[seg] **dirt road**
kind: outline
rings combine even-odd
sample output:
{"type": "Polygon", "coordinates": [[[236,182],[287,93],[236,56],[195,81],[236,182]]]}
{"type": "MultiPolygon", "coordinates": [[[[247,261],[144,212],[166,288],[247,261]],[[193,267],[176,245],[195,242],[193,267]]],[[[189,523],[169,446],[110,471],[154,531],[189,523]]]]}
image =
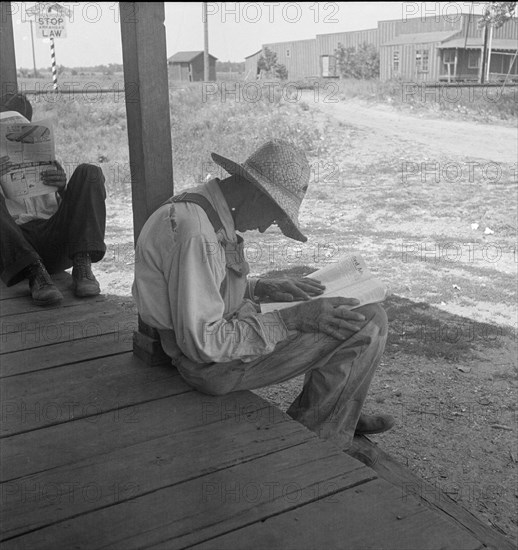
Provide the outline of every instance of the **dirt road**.
{"type": "Polygon", "coordinates": [[[302,99],[329,115],[346,123],[376,130],[379,136],[398,137],[403,141],[418,142],[429,147],[431,152],[439,152],[457,156],[475,158],[500,163],[516,163],[518,159],[518,129],[510,127],[480,124],[472,122],[421,117],[402,113],[390,106],[372,105],[353,99],[334,103],[321,101],[315,103],[313,92],[304,92],[302,99]]]}

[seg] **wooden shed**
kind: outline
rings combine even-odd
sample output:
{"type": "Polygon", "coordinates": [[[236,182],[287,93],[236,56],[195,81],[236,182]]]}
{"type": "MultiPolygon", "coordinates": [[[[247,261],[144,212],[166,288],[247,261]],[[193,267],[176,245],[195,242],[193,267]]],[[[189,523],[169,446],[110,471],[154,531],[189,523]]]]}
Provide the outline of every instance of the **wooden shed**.
{"type": "MultiPolygon", "coordinates": [[[[186,81],[204,81],[204,51],[181,51],[176,53],[168,59],[168,65],[170,74],[173,80],[186,81]]],[[[216,59],[213,55],[209,54],[209,81],[216,81],[216,59]]]]}
{"type": "Polygon", "coordinates": [[[295,80],[303,78],[316,77],[320,76],[320,68],[319,59],[317,51],[317,43],[316,39],[301,40],[264,44],[263,48],[268,48],[277,54],[277,62],[285,66],[288,73],[288,79],[295,80]]]}
{"type": "Polygon", "coordinates": [[[254,53],[246,57],[245,58],[245,80],[254,80],[259,76],[260,72],[258,68],[258,62],[263,53],[262,47],[261,49],[254,53]]]}

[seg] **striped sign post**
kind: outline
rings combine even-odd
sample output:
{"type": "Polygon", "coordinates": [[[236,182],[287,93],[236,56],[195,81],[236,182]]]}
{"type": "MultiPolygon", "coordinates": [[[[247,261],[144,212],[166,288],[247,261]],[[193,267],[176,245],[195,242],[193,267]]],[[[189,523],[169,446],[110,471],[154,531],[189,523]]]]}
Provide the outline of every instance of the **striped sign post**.
{"type": "Polygon", "coordinates": [[[26,9],[27,15],[35,18],[37,38],[44,39],[50,39],[51,62],[53,83],[53,88],[57,93],[58,89],[57,69],[55,51],[55,38],[66,38],[66,18],[71,16],[71,11],[66,7],[54,2],[40,2],[30,8],[26,9]]]}
{"type": "Polygon", "coordinates": [[[56,64],[55,49],[54,38],[52,37],[51,36],[50,41],[51,57],[52,67],[53,87],[54,91],[58,91],[57,69],[56,64]]]}

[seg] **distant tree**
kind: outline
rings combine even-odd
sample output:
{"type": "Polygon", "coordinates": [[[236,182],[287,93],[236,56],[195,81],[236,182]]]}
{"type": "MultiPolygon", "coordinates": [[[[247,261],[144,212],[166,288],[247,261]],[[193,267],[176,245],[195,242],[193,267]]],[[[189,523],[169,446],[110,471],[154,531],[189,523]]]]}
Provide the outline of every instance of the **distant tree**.
{"type": "Polygon", "coordinates": [[[281,80],[287,80],[288,78],[288,72],[286,67],[282,64],[276,64],[274,68],[275,72],[275,75],[281,80]]]}
{"type": "Polygon", "coordinates": [[[336,62],[339,72],[342,77],[354,77],[355,71],[355,59],[356,49],[353,47],[345,47],[343,44],[339,43],[335,51],[336,62]]]}
{"type": "Polygon", "coordinates": [[[259,69],[268,75],[271,75],[273,69],[277,63],[277,54],[271,50],[267,47],[265,47],[258,61],[257,65],[259,69]]]}
{"type": "Polygon", "coordinates": [[[275,77],[284,80],[288,78],[288,72],[286,66],[277,62],[277,54],[271,50],[267,47],[265,47],[262,54],[259,59],[257,63],[258,68],[265,76],[270,78],[275,77]]]}
{"type": "Polygon", "coordinates": [[[516,10],[517,2],[489,2],[485,4],[485,8],[481,18],[478,23],[479,28],[484,28],[484,41],[480,77],[480,83],[484,83],[486,76],[486,70],[488,62],[488,57],[487,53],[489,28],[498,29],[513,17],[516,10]]]}
{"type": "Polygon", "coordinates": [[[483,27],[491,24],[495,28],[499,28],[514,16],[516,9],[517,2],[488,2],[485,6],[484,13],[482,14],[482,18],[479,22],[479,27],[483,27]]]}
{"type": "Polygon", "coordinates": [[[230,61],[222,62],[218,60],[216,62],[216,72],[234,72],[243,73],[245,66],[244,62],[232,62],[230,61]]]}
{"type": "Polygon", "coordinates": [[[352,47],[345,47],[343,44],[339,43],[335,53],[338,69],[342,78],[370,79],[379,77],[379,54],[376,48],[373,44],[363,43],[356,48],[352,47]]]}

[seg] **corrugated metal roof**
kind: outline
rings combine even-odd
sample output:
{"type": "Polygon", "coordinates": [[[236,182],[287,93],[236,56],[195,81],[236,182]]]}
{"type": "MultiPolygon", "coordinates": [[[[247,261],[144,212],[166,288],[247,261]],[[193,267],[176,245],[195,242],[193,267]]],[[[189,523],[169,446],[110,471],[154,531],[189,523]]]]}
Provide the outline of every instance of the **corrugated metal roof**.
{"type": "Polygon", "coordinates": [[[246,56],[245,59],[251,58],[252,57],[262,52],[262,47],[261,49],[254,53],[249,55],[250,56],[246,56]]]}
{"type": "MultiPolygon", "coordinates": [[[[467,44],[464,38],[457,38],[452,40],[443,42],[438,48],[450,48],[483,49],[483,38],[468,38],[467,44]]],[[[518,41],[511,39],[493,39],[491,45],[491,50],[507,50],[514,51],[518,50],[518,41]]]]}
{"type": "MultiPolygon", "coordinates": [[[[199,55],[205,53],[202,51],[181,51],[176,53],[168,59],[168,62],[190,62],[199,55]]],[[[216,59],[213,55],[209,54],[209,57],[216,59]]]]}
{"type": "Polygon", "coordinates": [[[342,31],[331,33],[324,33],[316,34],[316,37],[337,35],[344,34],[349,34],[366,32],[371,31],[376,31],[379,29],[377,28],[367,28],[369,29],[364,29],[349,31],[342,31]]]}
{"type": "Polygon", "coordinates": [[[407,44],[413,44],[430,43],[441,42],[458,35],[459,31],[441,31],[410,34],[401,34],[380,45],[383,46],[387,46],[407,44]]]}

